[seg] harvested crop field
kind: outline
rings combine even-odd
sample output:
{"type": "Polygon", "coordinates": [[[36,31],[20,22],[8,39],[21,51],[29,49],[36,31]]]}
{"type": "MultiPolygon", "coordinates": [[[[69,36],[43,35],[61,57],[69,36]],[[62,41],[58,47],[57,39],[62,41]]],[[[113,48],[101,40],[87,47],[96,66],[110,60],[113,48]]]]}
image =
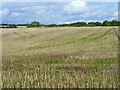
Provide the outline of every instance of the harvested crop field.
{"type": "MultiPolygon", "coordinates": [[[[119,83],[118,68],[118,59],[117,55],[118,49],[118,41],[114,31],[112,27],[55,27],[53,28],[25,28],[3,29],[2,32],[2,49],[3,73],[2,78],[3,76],[3,88],[57,88],[117,88],[119,83]]],[[[117,31],[117,27],[115,27],[116,29],[117,31]]]]}

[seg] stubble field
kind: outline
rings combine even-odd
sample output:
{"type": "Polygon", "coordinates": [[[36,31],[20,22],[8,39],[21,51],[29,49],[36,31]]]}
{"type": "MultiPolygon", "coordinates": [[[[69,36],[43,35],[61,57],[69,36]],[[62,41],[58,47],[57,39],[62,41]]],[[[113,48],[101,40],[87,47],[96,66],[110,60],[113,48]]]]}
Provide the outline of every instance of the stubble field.
{"type": "MultiPolygon", "coordinates": [[[[7,29],[3,29],[2,32],[2,49],[3,75],[2,73],[3,81],[3,88],[94,88],[117,88],[119,83],[118,72],[118,59],[117,55],[118,45],[118,41],[114,31],[112,27],[57,27],[53,28],[25,28],[7,29]]],[[[117,27],[115,27],[116,29],[117,31],[117,27]]]]}

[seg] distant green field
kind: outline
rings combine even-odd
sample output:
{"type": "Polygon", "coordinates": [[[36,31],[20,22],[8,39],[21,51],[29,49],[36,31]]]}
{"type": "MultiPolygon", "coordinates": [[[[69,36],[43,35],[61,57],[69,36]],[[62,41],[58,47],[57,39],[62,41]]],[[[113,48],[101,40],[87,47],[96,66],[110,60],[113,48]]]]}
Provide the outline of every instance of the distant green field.
{"type": "Polygon", "coordinates": [[[3,57],[3,88],[29,88],[27,87],[34,88],[94,88],[117,88],[119,83],[118,68],[118,60],[117,55],[118,45],[117,47],[118,41],[114,31],[111,27],[55,27],[53,28],[23,28],[5,29],[2,31],[3,57]]]}

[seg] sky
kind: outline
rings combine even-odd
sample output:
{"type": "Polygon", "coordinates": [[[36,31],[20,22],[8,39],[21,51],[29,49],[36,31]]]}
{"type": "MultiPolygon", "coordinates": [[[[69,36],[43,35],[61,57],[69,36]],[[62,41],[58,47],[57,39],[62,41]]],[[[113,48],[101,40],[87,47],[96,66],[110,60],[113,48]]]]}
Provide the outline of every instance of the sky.
{"type": "Polygon", "coordinates": [[[33,21],[37,21],[41,23],[42,24],[65,24],[77,22],[90,22],[94,21],[94,22],[98,21],[101,22],[105,20],[117,20],[118,18],[118,3],[116,2],[86,2],[82,0],[74,0],[70,2],[2,2],[2,8],[0,8],[0,18],[2,18],[2,22],[0,22],[0,23],[9,24],[29,24],[33,21]]]}

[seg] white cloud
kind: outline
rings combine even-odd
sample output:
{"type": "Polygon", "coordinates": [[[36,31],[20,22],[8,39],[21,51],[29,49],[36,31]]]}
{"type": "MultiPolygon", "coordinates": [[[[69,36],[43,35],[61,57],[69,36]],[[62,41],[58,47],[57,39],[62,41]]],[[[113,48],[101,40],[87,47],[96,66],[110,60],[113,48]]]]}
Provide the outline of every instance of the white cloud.
{"type": "Polygon", "coordinates": [[[36,11],[35,15],[36,14],[39,15],[37,14],[42,14],[46,13],[45,10],[41,9],[43,10],[36,11]]]}
{"type": "Polygon", "coordinates": [[[87,22],[102,22],[102,20],[87,20],[87,22]]]}
{"type": "Polygon", "coordinates": [[[31,8],[28,7],[25,7],[21,8],[21,10],[27,10],[31,8]]]}
{"type": "Polygon", "coordinates": [[[0,16],[4,16],[8,15],[10,11],[9,10],[8,8],[4,8],[3,10],[0,10],[0,16]]]}
{"type": "Polygon", "coordinates": [[[93,12],[90,14],[91,16],[103,14],[103,11],[99,10],[96,10],[98,11],[93,12]]]}
{"type": "Polygon", "coordinates": [[[58,24],[69,24],[79,22],[87,22],[85,23],[92,22],[102,22],[102,20],[89,20],[85,19],[81,19],[79,20],[68,22],[61,22],[58,24]]]}
{"type": "Polygon", "coordinates": [[[116,18],[118,16],[112,16],[114,15],[118,15],[115,12],[117,11],[116,6],[117,8],[116,4],[115,7],[113,3],[113,5],[108,3],[104,3],[99,5],[99,3],[86,3],[85,1],[81,0],[74,0],[74,1],[63,3],[30,3],[19,3],[22,5],[15,6],[18,4],[14,3],[10,4],[6,3],[5,4],[3,8],[3,11],[0,11],[0,13],[6,13],[8,11],[7,15],[4,19],[5,22],[25,23],[29,23],[35,20],[38,21],[39,21],[44,24],[54,23],[58,24],[59,23],[70,23],[78,22],[86,21],[84,22],[91,21],[95,21],[99,20],[100,21],[106,19],[111,18],[112,19],[116,18]],[[107,10],[110,8],[111,10],[107,10]],[[108,6],[108,7],[106,6],[107,4],[108,6]],[[113,18],[110,17],[115,17],[113,18]],[[113,9],[111,9],[112,7],[113,9]],[[5,8],[7,9],[4,9],[5,8]],[[17,17],[18,16],[20,17],[17,17]]]}
{"type": "Polygon", "coordinates": [[[18,12],[14,12],[10,15],[13,16],[15,16],[16,17],[20,15],[20,13],[18,12]]]}
{"type": "Polygon", "coordinates": [[[118,16],[118,12],[116,12],[112,15],[114,16],[118,16]]]}
{"type": "Polygon", "coordinates": [[[86,22],[86,20],[84,19],[79,19],[81,20],[77,20],[68,22],[61,22],[57,24],[69,24],[79,22],[86,22]]]}
{"type": "Polygon", "coordinates": [[[45,7],[41,6],[33,6],[32,9],[38,10],[39,9],[43,9],[45,7]]]}
{"type": "Polygon", "coordinates": [[[73,1],[69,3],[69,4],[64,7],[64,10],[69,14],[73,14],[80,13],[86,11],[87,7],[87,3],[85,1],[81,0],[73,0],[73,1]]]}
{"type": "Polygon", "coordinates": [[[97,11],[92,11],[85,15],[89,16],[93,16],[98,17],[100,18],[102,15],[103,17],[108,15],[108,11],[100,10],[95,10],[97,11]]]}

